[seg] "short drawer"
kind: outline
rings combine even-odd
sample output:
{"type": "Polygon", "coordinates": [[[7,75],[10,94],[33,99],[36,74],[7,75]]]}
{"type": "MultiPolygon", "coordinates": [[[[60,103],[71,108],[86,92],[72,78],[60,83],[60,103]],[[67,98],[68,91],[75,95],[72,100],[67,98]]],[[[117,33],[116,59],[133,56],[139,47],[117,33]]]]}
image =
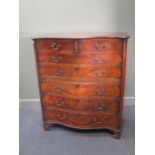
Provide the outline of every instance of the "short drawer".
{"type": "Polygon", "coordinates": [[[37,50],[38,53],[47,52],[60,53],[58,52],[73,51],[74,49],[74,41],[71,39],[52,39],[46,38],[48,39],[39,39],[35,42],[37,50]]]}
{"type": "Polygon", "coordinates": [[[78,112],[63,110],[58,109],[54,108],[44,108],[44,121],[47,122],[59,123],[65,125],[73,127],[84,128],[99,128],[106,127],[108,128],[113,127],[117,127],[118,125],[118,116],[116,115],[104,114],[100,114],[88,113],[78,112]]]}
{"type": "Polygon", "coordinates": [[[44,95],[42,99],[44,108],[45,107],[52,107],[61,109],[72,110],[80,111],[91,112],[111,113],[118,113],[119,111],[119,105],[120,105],[118,100],[112,99],[102,98],[104,99],[95,99],[85,98],[87,99],[79,98],[73,98],[57,97],[49,95],[44,95]]]}
{"type": "Polygon", "coordinates": [[[118,53],[120,53],[121,55],[122,51],[122,39],[114,39],[102,38],[104,39],[100,38],[96,38],[98,39],[86,39],[80,40],[79,48],[81,52],[91,52],[91,51],[99,53],[99,52],[103,52],[103,53],[107,51],[109,51],[110,53],[110,51],[118,53]]]}
{"type": "Polygon", "coordinates": [[[88,81],[88,79],[91,80],[95,80],[97,81],[108,77],[109,78],[120,78],[121,76],[121,66],[117,66],[103,65],[89,66],[71,65],[57,65],[51,64],[53,65],[48,64],[46,65],[38,65],[38,71],[41,78],[47,77],[51,77],[55,78],[64,79],[83,80],[88,81]]]}
{"type": "Polygon", "coordinates": [[[49,81],[42,81],[40,85],[41,85],[41,91],[46,94],[46,93],[48,94],[50,93],[54,95],[65,96],[75,96],[80,97],[78,96],[90,97],[94,96],[98,97],[107,96],[111,96],[116,97],[120,95],[120,90],[119,83],[116,83],[111,81],[105,80],[104,83],[98,83],[74,82],[64,82],[57,80],[51,80],[49,81]]]}
{"type": "Polygon", "coordinates": [[[78,54],[80,55],[76,56],[72,53],[71,52],[67,54],[65,53],[60,53],[46,52],[44,53],[39,53],[37,56],[38,63],[43,63],[41,64],[50,63],[55,63],[59,64],[63,63],[68,64],[77,64],[88,65],[93,64],[91,65],[105,64],[116,65],[121,64],[122,60],[122,56],[120,54],[114,53],[104,52],[103,54],[102,52],[98,53],[82,54],[78,54]]]}

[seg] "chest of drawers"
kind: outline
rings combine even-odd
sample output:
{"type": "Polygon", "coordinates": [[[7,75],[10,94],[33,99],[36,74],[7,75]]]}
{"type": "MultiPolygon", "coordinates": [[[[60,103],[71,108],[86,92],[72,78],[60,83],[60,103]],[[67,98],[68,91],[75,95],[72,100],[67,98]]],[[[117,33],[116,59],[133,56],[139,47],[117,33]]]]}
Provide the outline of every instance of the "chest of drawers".
{"type": "Polygon", "coordinates": [[[58,35],[43,37],[39,37],[33,38],[36,60],[36,65],[37,69],[41,103],[44,129],[49,130],[51,129],[52,125],[57,124],[79,129],[109,129],[111,132],[114,138],[119,138],[122,120],[124,90],[125,76],[127,43],[128,35],[124,33],[117,34],[109,34],[87,35],[62,36],[58,35]]]}

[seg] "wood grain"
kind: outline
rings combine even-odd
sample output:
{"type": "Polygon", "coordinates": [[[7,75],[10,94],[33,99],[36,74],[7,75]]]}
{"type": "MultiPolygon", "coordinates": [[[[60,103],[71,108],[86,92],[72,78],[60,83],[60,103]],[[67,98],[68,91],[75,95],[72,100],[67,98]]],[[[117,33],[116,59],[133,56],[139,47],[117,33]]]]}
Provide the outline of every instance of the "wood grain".
{"type": "Polygon", "coordinates": [[[102,52],[97,53],[91,52],[89,54],[83,53],[77,56],[75,56],[73,52],[68,52],[68,53],[63,52],[59,53],[53,52],[45,52],[39,53],[37,59],[38,57],[38,62],[41,63],[45,64],[46,63],[63,63],[72,64],[76,64],[80,65],[81,64],[86,65],[91,64],[95,65],[102,64],[116,65],[121,64],[122,60],[122,56],[119,54],[112,51],[106,51],[102,53],[102,52]]]}
{"type": "Polygon", "coordinates": [[[79,47],[80,51],[85,52],[91,51],[98,52],[103,52],[109,50],[111,50],[113,52],[120,53],[120,51],[122,48],[121,43],[121,39],[109,39],[105,38],[101,39],[99,38],[97,39],[86,39],[80,40],[80,45],[79,47]]]}
{"type": "Polygon", "coordinates": [[[71,79],[82,80],[101,80],[107,78],[118,78],[118,80],[121,76],[121,69],[117,66],[112,66],[106,65],[100,66],[102,65],[92,66],[82,66],[74,65],[76,66],[64,65],[60,65],[48,64],[46,65],[40,65],[38,66],[39,70],[39,75],[40,73],[41,78],[50,77],[63,79],[73,80],[71,79]]]}
{"type": "Polygon", "coordinates": [[[44,130],[49,130],[51,126],[56,123],[70,127],[82,129],[93,129],[106,128],[112,130],[114,138],[120,138],[120,130],[122,122],[124,90],[125,80],[126,61],[127,43],[127,34],[126,37],[110,37],[81,38],[34,38],[34,43],[38,80],[44,125],[44,130]]]}
{"type": "Polygon", "coordinates": [[[82,96],[86,97],[97,96],[95,97],[102,96],[111,96],[116,97],[120,95],[120,89],[119,84],[107,83],[92,84],[88,83],[70,82],[62,82],[55,80],[54,81],[50,80],[52,81],[45,81],[41,82],[41,91],[44,93],[51,93],[55,95],[66,96],[75,96],[79,97],[82,96]]]}
{"type": "Polygon", "coordinates": [[[120,102],[119,100],[110,98],[111,99],[106,98],[98,99],[97,98],[93,99],[76,98],[62,97],[57,97],[49,95],[45,95],[44,97],[43,95],[43,103],[44,107],[51,107],[63,109],[78,111],[89,112],[111,113],[117,113],[119,112],[119,108],[120,102]]]}
{"type": "Polygon", "coordinates": [[[118,122],[116,115],[100,114],[88,113],[90,114],[85,113],[81,113],[72,111],[62,110],[55,108],[51,108],[47,107],[44,109],[45,113],[44,111],[45,118],[45,122],[50,122],[73,126],[79,128],[87,128],[85,129],[92,128],[102,128],[106,127],[111,128],[117,128],[117,120],[118,122]]]}

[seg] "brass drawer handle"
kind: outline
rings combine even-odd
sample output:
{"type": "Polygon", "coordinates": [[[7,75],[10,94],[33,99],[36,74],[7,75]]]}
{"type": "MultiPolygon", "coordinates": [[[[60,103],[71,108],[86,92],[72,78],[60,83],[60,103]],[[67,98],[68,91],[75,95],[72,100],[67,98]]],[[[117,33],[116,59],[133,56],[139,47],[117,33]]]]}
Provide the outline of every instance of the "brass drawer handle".
{"type": "Polygon", "coordinates": [[[62,59],[62,57],[60,56],[52,56],[51,59],[53,62],[57,63],[61,61],[62,59]]]}
{"type": "Polygon", "coordinates": [[[95,119],[92,121],[96,124],[101,124],[105,123],[105,120],[104,119],[100,120],[95,119]]]}
{"type": "Polygon", "coordinates": [[[103,46],[97,45],[95,45],[95,49],[98,51],[104,50],[106,47],[107,46],[101,45],[103,46]]]}
{"type": "Polygon", "coordinates": [[[63,93],[64,92],[64,88],[58,88],[60,87],[56,88],[55,87],[55,92],[58,93],[63,93]]]}
{"type": "Polygon", "coordinates": [[[98,43],[94,45],[94,47],[97,51],[101,51],[105,49],[106,47],[103,43],[103,41],[98,41],[98,43]]]}
{"type": "Polygon", "coordinates": [[[97,96],[101,96],[105,94],[105,90],[103,89],[101,90],[97,90],[95,91],[97,96]]]}
{"type": "Polygon", "coordinates": [[[101,64],[99,63],[104,63],[106,61],[102,58],[101,60],[101,58],[93,57],[93,59],[95,62],[101,64]]]}
{"type": "Polygon", "coordinates": [[[62,121],[66,119],[66,116],[63,114],[58,114],[56,115],[58,119],[62,121]]]}
{"type": "Polygon", "coordinates": [[[100,111],[105,111],[106,106],[103,104],[102,105],[94,104],[95,110],[100,111]]]}
{"type": "Polygon", "coordinates": [[[60,108],[64,107],[64,102],[62,101],[56,100],[55,103],[58,108],[60,108]]]}
{"type": "Polygon", "coordinates": [[[101,124],[105,122],[103,121],[97,121],[94,123],[99,124],[101,124]]]}
{"type": "Polygon", "coordinates": [[[104,107],[103,106],[99,106],[95,108],[97,109],[96,110],[100,111],[104,110],[104,107]]]}
{"type": "Polygon", "coordinates": [[[53,71],[55,72],[53,74],[56,76],[62,76],[64,73],[65,72],[61,69],[57,69],[53,71]]]}
{"type": "Polygon", "coordinates": [[[61,46],[55,42],[54,41],[51,45],[52,50],[54,51],[58,51],[59,50],[61,46]]]}
{"type": "Polygon", "coordinates": [[[62,108],[64,106],[60,103],[58,103],[55,105],[59,108],[62,108]]]}
{"type": "Polygon", "coordinates": [[[102,72],[93,71],[94,75],[97,77],[101,77],[105,75],[106,73],[107,72],[103,70],[102,72]]]}

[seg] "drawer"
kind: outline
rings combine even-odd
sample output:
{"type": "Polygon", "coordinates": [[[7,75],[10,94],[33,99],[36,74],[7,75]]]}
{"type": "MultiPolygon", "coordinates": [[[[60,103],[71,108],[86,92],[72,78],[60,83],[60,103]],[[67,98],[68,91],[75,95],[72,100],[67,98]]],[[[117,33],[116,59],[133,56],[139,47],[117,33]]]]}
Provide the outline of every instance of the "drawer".
{"type": "Polygon", "coordinates": [[[43,53],[39,53],[37,57],[38,63],[59,63],[76,64],[84,64],[88,65],[93,64],[93,65],[98,64],[107,64],[107,63],[111,65],[117,65],[121,63],[122,61],[122,56],[120,54],[114,53],[107,53],[109,52],[99,53],[81,54],[77,56],[76,56],[71,53],[65,54],[67,53],[58,53],[47,52],[43,53]]]}
{"type": "Polygon", "coordinates": [[[79,48],[81,52],[89,52],[91,51],[96,52],[100,53],[98,52],[103,52],[110,51],[118,53],[122,53],[122,39],[113,39],[99,38],[97,39],[86,39],[80,40],[80,43],[79,48]]]}
{"type": "Polygon", "coordinates": [[[48,94],[50,93],[54,95],[65,96],[73,96],[80,97],[78,96],[90,97],[94,96],[98,97],[105,96],[111,96],[116,97],[120,95],[120,90],[119,83],[118,83],[111,81],[106,81],[105,79],[104,83],[98,83],[74,82],[64,82],[57,80],[49,81],[42,81],[40,85],[41,85],[41,91],[46,94],[46,93],[48,94]]]}
{"type": "Polygon", "coordinates": [[[69,65],[39,65],[38,67],[39,75],[42,77],[40,78],[52,76],[54,78],[64,79],[81,80],[96,80],[96,81],[101,79],[101,80],[107,77],[112,78],[120,78],[121,76],[121,71],[120,67],[114,66],[105,65],[87,66],[69,65]]]}
{"type": "Polygon", "coordinates": [[[67,51],[73,51],[74,49],[74,41],[70,39],[50,39],[46,38],[48,39],[39,39],[34,43],[36,43],[37,51],[38,53],[43,52],[51,52],[55,53],[67,51]]]}
{"type": "Polygon", "coordinates": [[[119,111],[119,101],[117,100],[104,98],[102,99],[95,99],[85,98],[87,99],[81,98],[71,98],[57,97],[49,95],[44,95],[42,99],[44,108],[45,107],[52,107],[61,109],[72,110],[81,111],[90,112],[113,113],[118,113],[119,111]]]}
{"type": "Polygon", "coordinates": [[[118,125],[118,116],[116,115],[104,114],[86,113],[70,111],[57,109],[55,108],[45,108],[44,111],[44,121],[47,122],[59,123],[65,125],[73,127],[84,128],[97,128],[106,127],[108,128],[113,127],[117,127],[118,125]]]}

